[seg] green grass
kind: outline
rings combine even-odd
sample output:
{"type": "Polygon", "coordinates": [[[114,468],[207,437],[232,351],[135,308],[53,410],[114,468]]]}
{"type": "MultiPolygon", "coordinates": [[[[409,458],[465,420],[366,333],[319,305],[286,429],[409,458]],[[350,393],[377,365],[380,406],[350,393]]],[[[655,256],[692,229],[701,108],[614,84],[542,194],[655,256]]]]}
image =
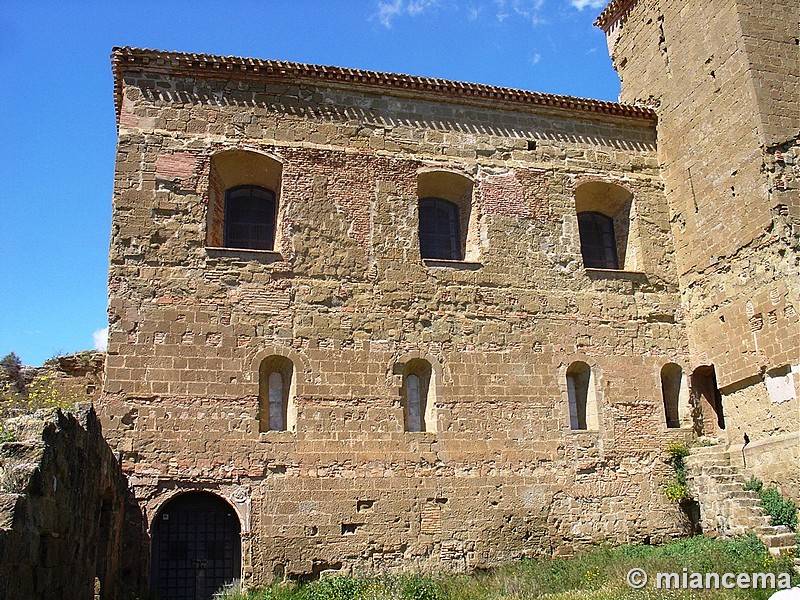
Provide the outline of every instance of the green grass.
{"type": "MultiPolygon", "coordinates": [[[[714,540],[703,537],[697,537],[661,546],[626,546],[596,549],[569,559],[545,559],[509,564],[476,576],[400,575],[385,574],[373,577],[352,577],[338,576],[303,585],[286,582],[261,590],[227,595],[225,600],[531,600],[537,598],[552,600],[602,600],[664,598],[689,599],[698,597],[711,599],[724,598],[767,599],[774,590],[687,590],[678,592],[654,589],[652,584],[641,590],[632,590],[626,583],[625,576],[631,568],[643,568],[653,580],[657,572],[680,573],[685,567],[689,572],[744,573],[771,572],[776,574],[791,572],[789,559],[775,561],[754,536],[729,540],[714,540]]],[[[794,574],[793,585],[800,584],[800,577],[794,574]]]]}

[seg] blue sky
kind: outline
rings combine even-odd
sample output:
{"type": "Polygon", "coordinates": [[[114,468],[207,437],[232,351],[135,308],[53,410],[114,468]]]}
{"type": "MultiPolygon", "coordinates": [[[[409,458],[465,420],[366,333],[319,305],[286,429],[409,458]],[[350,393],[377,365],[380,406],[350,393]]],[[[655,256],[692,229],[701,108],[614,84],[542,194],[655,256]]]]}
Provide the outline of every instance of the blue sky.
{"type": "Polygon", "coordinates": [[[106,325],[106,277],[116,136],[109,54],[113,45],[277,59],[429,76],[616,101],[620,85],[608,58],[603,33],[591,25],[605,0],[352,0],[150,1],[0,0],[0,88],[5,136],[0,155],[0,286],[0,357],[13,350],[28,364],[37,365],[52,356],[94,347],[106,325]]]}

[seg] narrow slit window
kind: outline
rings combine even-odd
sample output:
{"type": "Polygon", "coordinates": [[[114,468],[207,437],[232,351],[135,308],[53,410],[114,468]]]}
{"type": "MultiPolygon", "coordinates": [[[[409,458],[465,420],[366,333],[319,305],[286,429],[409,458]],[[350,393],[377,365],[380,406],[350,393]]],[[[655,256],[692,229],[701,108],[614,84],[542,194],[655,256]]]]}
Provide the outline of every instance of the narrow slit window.
{"type": "Polygon", "coordinates": [[[403,383],[401,391],[401,398],[405,431],[412,432],[436,431],[435,398],[435,386],[433,382],[433,373],[431,365],[428,361],[421,359],[412,359],[403,365],[403,383]]]}
{"type": "Polygon", "coordinates": [[[292,361],[282,356],[273,356],[262,361],[259,371],[259,431],[285,431],[293,428],[295,415],[291,396],[293,369],[292,361]]]}
{"type": "Polygon", "coordinates": [[[286,430],[285,415],[284,397],[283,390],[283,376],[278,372],[272,372],[269,376],[269,430],[286,430]]]}
{"type": "Polygon", "coordinates": [[[661,379],[662,395],[664,407],[666,424],[668,428],[680,428],[679,403],[682,380],[682,370],[677,364],[671,363],[664,366],[661,371],[661,379]]]}
{"type": "Polygon", "coordinates": [[[407,408],[407,431],[416,432],[423,430],[423,415],[420,391],[420,381],[418,376],[411,374],[406,378],[407,408]]]}
{"type": "Polygon", "coordinates": [[[567,371],[566,378],[569,406],[570,429],[577,430],[597,429],[597,420],[595,398],[591,387],[592,383],[591,368],[585,362],[577,362],[570,365],[567,371]]]}

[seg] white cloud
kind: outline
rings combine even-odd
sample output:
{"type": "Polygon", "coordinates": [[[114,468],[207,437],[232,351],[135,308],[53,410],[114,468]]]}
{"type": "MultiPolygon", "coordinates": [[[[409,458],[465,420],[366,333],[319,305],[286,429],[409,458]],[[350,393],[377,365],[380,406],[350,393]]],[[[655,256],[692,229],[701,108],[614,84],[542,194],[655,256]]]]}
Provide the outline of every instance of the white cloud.
{"type": "MultiPolygon", "coordinates": [[[[521,19],[528,21],[533,25],[541,25],[547,22],[543,15],[544,11],[545,0],[471,0],[461,14],[466,16],[469,22],[475,22],[482,18],[495,18],[498,22],[502,23],[508,20],[521,19]]],[[[421,14],[438,9],[452,13],[460,12],[459,4],[448,0],[378,0],[376,4],[376,13],[370,18],[376,18],[385,28],[391,28],[396,20],[405,17],[415,17],[421,14]]],[[[590,3],[598,0],[569,0],[574,3],[590,3]]]]}
{"type": "Polygon", "coordinates": [[[545,0],[495,0],[495,4],[497,8],[496,18],[501,22],[512,16],[517,16],[529,21],[535,26],[547,22],[539,15],[545,0]]]}
{"type": "Polygon", "coordinates": [[[605,7],[608,4],[608,0],[569,0],[571,5],[577,9],[582,11],[584,8],[601,9],[605,7]]]}
{"type": "Polygon", "coordinates": [[[536,65],[537,64],[541,61],[541,55],[538,53],[534,53],[529,59],[532,65],[536,65]]]}
{"type": "Polygon", "coordinates": [[[93,337],[94,349],[100,351],[104,352],[107,350],[108,332],[108,327],[103,328],[93,332],[92,337],[93,337]]]}
{"type": "Polygon", "coordinates": [[[512,7],[515,13],[525,18],[533,18],[541,10],[544,0],[512,0],[512,7]]]}
{"type": "Polygon", "coordinates": [[[377,17],[381,24],[390,29],[392,19],[399,15],[402,11],[403,4],[403,0],[395,0],[392,2],[378,2],[378,10],[377,17]]]}
{"type": "Polygon", "coordinates": [[[496,17],[498,21],[503,22],[510,15],[506,9],[506,0],[495,0],[495,4],[497,5],[497,12],[496,17]]]}
{"type": "Polygon", "coordinates": [[[414,16],[423,12],[436,4],[435,0],[408,0],[406,7],[406,11],[409,15],[414,16]]]}
{"type": "Polygon", "coordinates": [[[387,1],[379,1],[377,7],[377,17],[379,21],[384,27],[391,28],[394,19],[403,15],[416,16],[437,5],[440,0],[391,0],[387,1]]]}

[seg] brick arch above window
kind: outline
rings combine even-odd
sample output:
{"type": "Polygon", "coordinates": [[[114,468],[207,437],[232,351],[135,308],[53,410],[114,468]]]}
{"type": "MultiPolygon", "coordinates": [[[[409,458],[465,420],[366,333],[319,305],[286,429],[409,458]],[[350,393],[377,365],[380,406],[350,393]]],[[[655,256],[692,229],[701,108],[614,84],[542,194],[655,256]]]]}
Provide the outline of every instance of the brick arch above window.
{"type": "Polygon", "coordinates": [[[402,365],[410,361],[417,359],[421,359],[430,363],[431,367],[435,374],[438,384],[452,384],[453,378],[448,365],[444,358],[430,353],[423,349],[419,349],[406,352],[392,359],[387,366],[387,384],[391,381],[391,377],[398,374],[398,369],[402,369],[402,365]]]}

